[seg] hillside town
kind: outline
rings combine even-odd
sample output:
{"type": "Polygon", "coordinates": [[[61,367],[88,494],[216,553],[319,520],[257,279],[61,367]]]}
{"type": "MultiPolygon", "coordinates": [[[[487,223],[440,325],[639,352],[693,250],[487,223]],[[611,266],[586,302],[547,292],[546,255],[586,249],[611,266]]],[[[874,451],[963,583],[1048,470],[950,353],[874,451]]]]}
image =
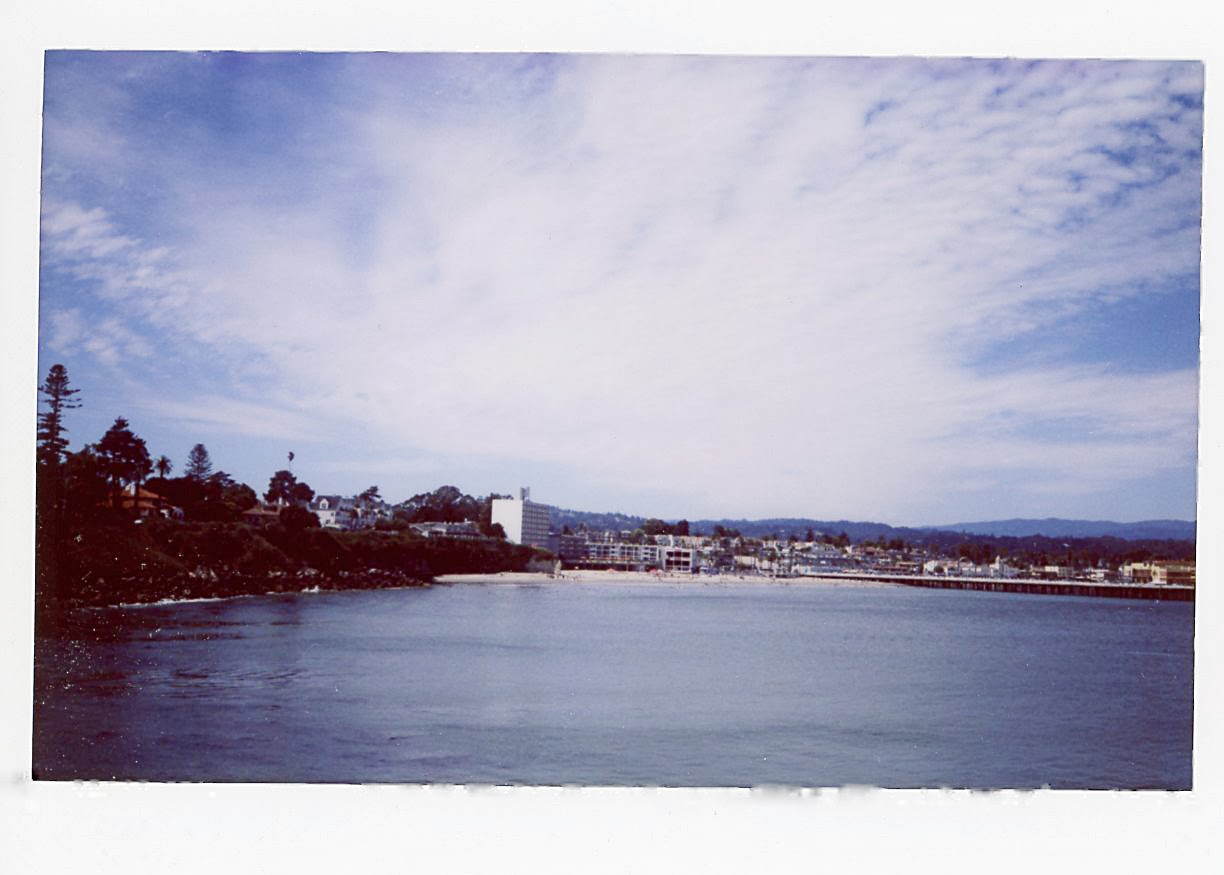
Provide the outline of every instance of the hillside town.
{"type": "MultiPolygon", "coordinates": [[[[474,518],[461,519],[445,501],[421,502],[408,522],[402,506],[391,504],[368,492],[359,496],[318,495],[308,505],[323,529],[349,530],[403,528],[427,538],[478,539],[505,537],[511,543],[527,545],[552,555],[558,569],[609,570],[674,575],[732,575],[746,577],[790,578],[866,574],[1021,580],[1062,580],[1194,586],[1195,561],[1182,559],[1158,559],[1091,566],[1053,563],[1031,564],[998,555],[981,562],[979,550],[962,550],[955,556],[933,545],[908,543],[895,539],[850,543],[846,535],[809,530],[803,537],[771,538],[747,537],[734,530],[690,534],[687,524],[658,524],[620,531],[556,528],[552,525],[553,507],[531,500],[529,488],[521,489],[518,497],[491,497],[487,523],[474,518]]],[[[280,508],[263,502],[243,513],[248,523],[278,516],[280,508]]]]}

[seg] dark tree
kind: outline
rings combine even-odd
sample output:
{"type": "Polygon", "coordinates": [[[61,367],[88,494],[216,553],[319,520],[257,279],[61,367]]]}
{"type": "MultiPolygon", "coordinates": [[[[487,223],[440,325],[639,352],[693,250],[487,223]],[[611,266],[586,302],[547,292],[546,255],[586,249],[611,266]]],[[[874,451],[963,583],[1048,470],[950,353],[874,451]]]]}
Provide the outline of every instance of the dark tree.
{"type": "MultiPolygon", "coordinates": [[[[79,391],[70,387],[66,370],[62,364],[55,364],[49,370],[46,380],[38,389],[48,409],[37,415],[35,574],[36,623],[40,631],[57,616],[60,602],[61,570],[65,534],[64,517],[76,509],[66,507],[73,498],[84,503],[95,497],[86,490],[73,493],[72,454],[68,454],[64,413],[79,406],[74,397],[79,391]]],[[[105,501],[104,486],[102,496],[98,501],[105,501]]]]}
{"type": "Polygon", "coordinates": [[[258,496],[250,486],[242,483],[235,483],[231,486],[224,487],[222,495],[223,501],[233,506],[240,513],[253,507],[258,503],[258,496]]]}
{"type": "Polygon", "coordinates": [[[118,507],[119,495],[125,485],[132,484],[135,488],[134,495],[139,496],[140,485],[153,469],[145,441],[132,433],[126,420],[120,416],[93,449],[112,488],[112,503],[118,507]]]}
{"type": "Polygon", "coordinates": [[[305,483],[299,481],[291,472],[282,469],[278,471],[270,478],[268,490],[264,494],[265,500],[270,503],[283,501],[288,504],[295,505],[306,505],[314,496],[314,490],[305,483]]]}
{"type": "Polygon", "coordinates": [[[273,503],[281,501],[290,502],[293,488],[296,484],[296,478],[290,471],[282,469],[276,472],[270,479],[268,488],[264,495],[265,502],[273,503]]]}
{"type": "Polygon", "coordinates": [[[156,477],[149,480],[146,485],[170,504],[181,508],[188,522],[235,522],[240,520],[242,512],[258,504],[258,496],[252,488],[236,481],[224,471],[217,471],[201,482],[188,477],[166,478],[156,477]]]}
{"type": "Polygon", "coordinates": [[[108,479],[101,460],[91,447],[87,446],[80,451],[69,455],[62,469],[64,482],[65,500],[65,510],[70,520],[78,521],[95,516],[108,499],[108,479]]]}
{"type": "Polygon", "coordinates": [[[39,414],[37,433],[38,442],[37,459],[42,464],[57,466],[64,458],[68,443],[64,436],[67,430],[63,423],[63,415],[65,411],[79,407],[79,402],[73,398],[80,390],[70,388],[67,372],[62,364],[55,364],[50,369],[44,384],[39,387],[39,392],[44,395],[48,410],[39,414]]]}
{"type": "Polygon", "coordinates": [[[690,522],[684,519],[680,519],[674,526],[674,533],[678,536],[689,536],[690,532],[690,522]]]}
{"type": "Polygon", "coordinates": [[[647,536],[652,538],[656,535],[670,533],[670,526],[661,519],[651,518],[645,521],[641,528],[642,532],[647,536]]]}
{"type": "Polygon", "coordinates": [[[445,485],[429,493],[419,494],[398,505],[407,515],[410,522],[438,521],[443,522],[458,522],[468,520],[476,522],[482,526],[491,515],[491,500],[494,496],[482,501],[465,494],[453,485],[445,485]]]}
{"type": "Polygon", "coordinates": [[[158,473],[158,476],[165,479],[173,468],[173,464],[169,458],[163,454],[155,461],[154,466],[158,473]]]}
{"type": "Polygon", "coordinates": [[[320,528],[320,523],[316,514],[305,508],[294,505],[290,505],[280,511],[278,521],[281,526],[288,531],[299,531],[310,528],[320,528]]]}
{"type": "Polygon", "coordinates": [[[224,471],[218,471],[209,477],[203,485],[203,500],[195,507],[192,517],[198,519],[224,521],[240,520],[242,512],[258,504],[258,497],[251,487],[237,482],[224,471]]]}
{"type": "Polygon", "coordinates": [[[197,443],[189,453],[185,473],[187,477],[198,482],[204,482],[212,474],[212,466],[208,451],[202,443],[197,443]]]}

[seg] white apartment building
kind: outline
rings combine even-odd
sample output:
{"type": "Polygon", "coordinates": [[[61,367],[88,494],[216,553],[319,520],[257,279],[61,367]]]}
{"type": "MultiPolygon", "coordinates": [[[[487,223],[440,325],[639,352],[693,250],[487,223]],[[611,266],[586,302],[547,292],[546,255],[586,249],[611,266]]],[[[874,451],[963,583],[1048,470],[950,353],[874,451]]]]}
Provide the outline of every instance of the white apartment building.
{"type": "Polygon", "coordinates": [[[585,560],[588,564],[613,566],[639,570],[655,569],[665,571],[691,573],[695,563],[695,551],[689,548],[675,547],[664,545],[617,542],[591,541],[586,544],[585,560]]]}
{"type": "Polygon", "coordinates": [[[530,488],[525,487],[520,490],[520,497],[516,499],[493,499],[491,505],[491,522],[502,526],[508,540],[515,543],[547,548],[550,525],[550,506],[530,501],[530,488]]]}

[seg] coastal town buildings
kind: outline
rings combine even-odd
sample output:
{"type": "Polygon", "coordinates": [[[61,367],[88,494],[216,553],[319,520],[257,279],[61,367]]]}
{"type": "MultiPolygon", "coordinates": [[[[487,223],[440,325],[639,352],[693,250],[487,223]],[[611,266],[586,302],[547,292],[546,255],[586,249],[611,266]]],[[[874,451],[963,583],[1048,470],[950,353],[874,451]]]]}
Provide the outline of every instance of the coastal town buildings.
{"type": "MultiPolygon", "coordinates": [[[[553,531],[553,507],[532,500],[529,488],[521,488],[517,498],[488,497],[483,503],[460,495],[454,487],[447,487],[455,496],[442,495],[445,489],[393,507],[367,494],[353,498],[320,494],[309,506],[323,528],[345,530],[372,528],[385,521],[387,530],[409,530],[419,536],[434,539],[479,539],[497,537],[489,528],[498,525],[508,541],[548,551],[559,568],[658,573],[674,575],[723,574],[787,578],[839,575],[913,578],[934,577],[965,580],[1028,581],[1195,586],[1194,560],[1155,559],[1119,565],[1055,555],[991,555],[962,542],[951,548],[879,536],[852,543],[846,536],[808,531],[806,539],[792,532],[783,536],[749,537],[717,525],[713,533],[689,532],[689,526],[650,519],[636,529],[590,530],[584,521],[553,531]]],[[[244,512],[244,521],[263,526],[276,519],[279,507],[260,506],[244,512]]]]}
{"type": "Polygon", "coordinates": [[[990,576],[997,578],[1010,579],[1020,576],[1020,570],[1006,562],[1001,556],[997,556],[993,563],[989,566],[990,572],[990,576]]]}
{"type": "Polygon", "coordinates": [[[838,546],[827,542],[702,536],[648,535],[639,530],[628,532],[553,532],[546,546],[566,568],[649,572],[730,574],[742,576],[796,577],[846,574],[1016,581],[1073,581],[1103,583],[1135,583],[1195,586],[1195,562],[1160,560],[1109,567],[1102,565],[1086,567],[1060,563],[1028,564],[999,556],[987,563],[942,554],[935,548],[912,544],[899,549],[869,544],[838,546]]]}
{"type": "Polygon", "coordinates": [[[311,502],[309,508],[319,520],[321,528],[344,530],[356,530],[372,528],[381,520],[391,519],[392,513],[390,506],[378,499],[371,499],[360,497],[345,497],[337,495],[319,495],[311,502]]]}
{"type": "Polygon", "coordinates": [[[1195,563],[1191,561],[1175,561],[1155,560],[1157,561],[1128,563],[1121,566],[1119,570],[1122,581],[1133,583],[1142,583],[1194,585],[1196,577],[1195,563]]]}
{"type": "Polygon", "coordinates": [[[1152,565],[1152,582],[1158,584],[1169,584],[1194,585],[1196,578],[1195,562],[1154,561],[1152,565]]]}
{"type": "Polygon", "coordinates": [[[343,504],[346,500],[338,496],[319,496],[311,503],[311,509],[319,520],[321,528],[346,528],[340,524],[340,514],[353,506],[353,499],[347,499],[347,507],[343,504]]]}
{"type": "Polygon", "coordinates": [[[428,538],[441,538],[476,539],[482,537],[479,527],[472,521],[451,522],[443,521],[432,521],[410,524],[410,529],[418,534],[428,538]]]}
{"type": "Polygon", "coordinates": [[[663,544],[628,543],[619,541],[593,540],[589,541],[571,538],[564,553],[558,555],[562,562],[572,567],[613,569],[637,571],[661,571],[681,573],[691,573],[697,566],[694,549],[663,544]]]}

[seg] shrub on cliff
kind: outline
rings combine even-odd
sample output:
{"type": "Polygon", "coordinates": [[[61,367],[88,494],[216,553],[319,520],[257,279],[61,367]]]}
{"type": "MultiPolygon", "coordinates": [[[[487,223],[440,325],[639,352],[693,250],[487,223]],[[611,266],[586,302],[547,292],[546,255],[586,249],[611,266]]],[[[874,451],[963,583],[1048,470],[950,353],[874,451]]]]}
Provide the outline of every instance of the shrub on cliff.
{"type": "Polygon", "coordinates": [[[144,527],[125,520],[113,521],[100,520],[74,526],[70,537],[63,539],[54,586],[60,603],[68,606],[80,604],[109,604],[138,600],[152,581],[172,579],[188,572],[188,566],[176,557],[169,555],[144,527]]]}
{"type": "Polygon", "coordinates": [[[150,534],[160,538],[165,552],[189,567],[219,572],[232,572],[263,575],[273,570],[290,568],[291,562],[286,555],[271,544],[259,533],[249,527],[224,523],[205,523],[201,524],[162,524],[149,528],[150,534]]]}

